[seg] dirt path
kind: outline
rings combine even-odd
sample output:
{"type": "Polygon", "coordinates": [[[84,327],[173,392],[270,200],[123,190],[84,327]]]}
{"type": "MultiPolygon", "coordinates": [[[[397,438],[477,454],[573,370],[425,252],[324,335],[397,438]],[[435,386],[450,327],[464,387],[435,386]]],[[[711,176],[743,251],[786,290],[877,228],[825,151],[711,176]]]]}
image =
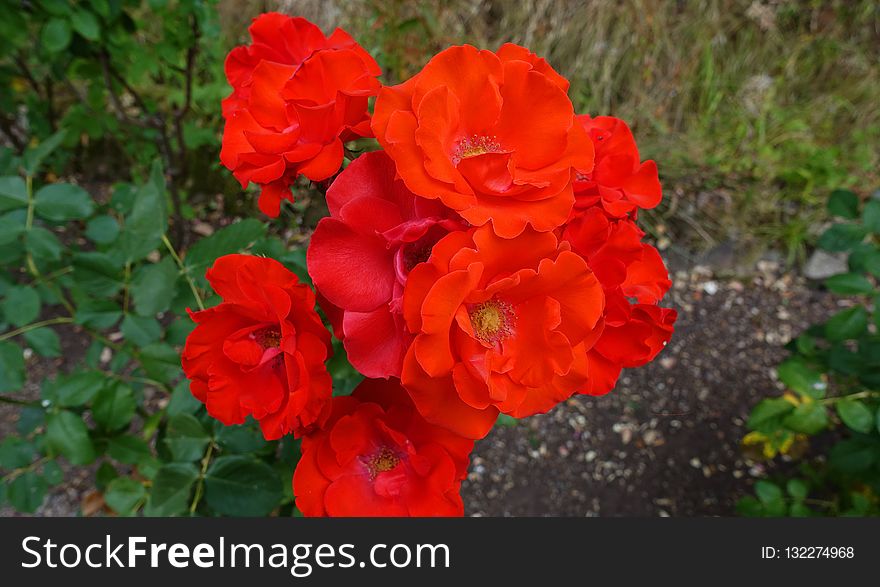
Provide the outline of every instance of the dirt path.
{"type": "Polygon", "coordinates": [[[821,320],[835,309],[836,300],[790,276],[776,278],[773,264],[764,262],[751,282],[715,282],[706,270],[678,275],[672,299],[680,315],[672,342],[652,365],[624,372],[616,390],[601,398],[578,397],[545,415],[533,417],[512,427],[497,428],[476,447],[469,477],[462,490],[468,515],[674,516],[733,515],[735,502],[763,471],[763,465],[743,461],[739,444],[750,408],[762,397],[775,392],[775,366],[786,353],[781,346],[811,323],[821,320]]]}

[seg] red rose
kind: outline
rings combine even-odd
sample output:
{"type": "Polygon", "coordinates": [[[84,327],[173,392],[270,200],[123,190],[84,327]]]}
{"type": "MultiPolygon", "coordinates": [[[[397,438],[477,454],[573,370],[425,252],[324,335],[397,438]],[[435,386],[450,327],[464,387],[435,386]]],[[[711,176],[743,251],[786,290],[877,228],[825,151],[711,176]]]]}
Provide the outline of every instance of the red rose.
{"type": "Polygon", "coordinates": [[[613,388],[623,367],[637,367],[645,364],[654,358],[669,341],[677,314],[673,309],[660,308],[656,305],[671,286],[667,271],[658,251],[649,244],[640,242],[644,234],[631,219],[610,217],[601,207],[596,206],[586,210],[567,225],[563,234],[564,240],[570,242],[573,250],[583,255],[602,285],[606,299],[603,332],[588,354],[590,379],[587,386],[579,391],[593,395],[605,394],[613,388]]]}
{"type": "Polygon", "coordinates": [[[473,225],[482,226],[491,220],[495,233],[505,238],[515,237],[529,225],[540,231],[551,231],[566,221],[574,202],[572,183],[576,171],[588,173],[593,167],[593,146],[582,126],[576,121],[571,103],[566,93],[567,83],[542,60],[523,48],[507,44],[496,53],[467,46],[452,47],[436,55],[417,75],[400,85],[383,88],[376,102],[372,126],[379,142],[396,163],[398,173],[408,188],[418,195],[441,201],[473,225]]]}
{"type": "Polygon", "coordinates": [[[376,78],[381,73],[374,60],[344,31],[337,28],[329,38],[307,20],[269,12],[255,19],[250,29],[253,45],[233,49],[226,60],[226,76],[234,91],[223,103],[223,112],[226,120],[220,161],[230,169],[244,188],[252,182],[261,186],[260,209],[269,216],[278,216],[282,199],[292,200],[290,186],[297,176],[303,175],[314,181],[324,180],[339,171],[344,155],[343,143],[358,137],[371,136],[368,98],[378,93],[380,85],[376,78]]]}
{"type": "Polygon", "coordinates": [[[625,122],[617,118],[604,116],[592,118],[587,114],[576,117],[589,134],[595,149],[595,166],[591,173],[578,175],[574,188],[576,199],[575,210],[582,210],[600,203],[607,213],[616,217],[623,216],[639,208],[646,209],[654,208],[661,201],[662,193],[656,162],[649,160],[641,163],[637,146],[631,131],[625,122]]]}
{"type": "Polygon", "coordinates": [[[324,365],[330,351],[330,336],[314,309],[315,297],[310,289],[280,263],[271,259],[246,255],[228,255],[218,259],[205,275],[213,288],[224,300],[218,306],[190,314],[197,325],[187,339],[182,358],[183,369],[190,382],[193,395],[205,403],[208,413],[227,425],[241,424],[249,414],[259,421],[266,440],[277,439],[291,431],[298,437],[325,417],[333,385],[324,365]]]}
{"type": "Polygon", "coordinates": [[[559,243],[552,232],[540,233],[529,229],[509,241],[498,236],[487,225],[467,232],[452,233],[436,244],[429,260],[411,271],[404,293],[404,313],[409,330],[417,335],[404,360],[402,382],[425,419],[469,438],[482,438],[490,429],[500,411],[520,418],[546,411],[584,386],[588,378],[586,353],[600,333],[604,299],[601,286],[583,258],[570,250],[568,243],[559,243]]]}
{"type": "Polygon", "coordinates": [[[301,445],[302,455],[294,474],[293,485],[297,507],[307,516],[463,516],[463,504],[459,493],[461,480],[465,477],[473,441],[458,436],[442,428],[428,424],[418,413],[397,380],[368,380],[361,383],[351,396],[333,398],[331,415],[321,429],[304,438],[301,445]]]}
{"type": "Polygon", "coordinates": [[[322,219],[313,234],[308,250],[309,272],[321,296],[342,312],[341,321],[332,308],[322,305],[334,319],[337,333],[343,341],[350,361],[366,377],[399,377],[403,358],[413,337],[406,330],[402,315],[401,300],[409,272],[417,264],[428,259],[433,245],[450,231],[463,227],[456,215],[438,202],[416,197],[395,175],[394,163],[383,151],[361,155],[335,179],[326,196],[331,217],[322,219]]]}

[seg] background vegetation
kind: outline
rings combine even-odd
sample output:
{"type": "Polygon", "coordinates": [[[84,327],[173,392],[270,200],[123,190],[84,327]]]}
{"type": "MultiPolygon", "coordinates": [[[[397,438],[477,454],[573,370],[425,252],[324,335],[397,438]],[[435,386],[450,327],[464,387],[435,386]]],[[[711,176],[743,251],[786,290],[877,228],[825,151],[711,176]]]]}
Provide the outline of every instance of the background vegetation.
{"type": "MultiPolygon", "coordinates": [[[[218,161],[221,132],[220,101],[228,92],[222,65],[228,49],[245,41],[250,17],[273,8],[308,17],[326,29],[345,27],[378,59],[389,85],[417,72],[431,55],[451,44],[466,42],[491,49],[509,40],[532,48],[572,81],[571,96],[580,112],[620,116],[632,124],[644,157],[658,159],[667,198],[645,218],[660,247],[690,260],[715,247],[728,246],[744,258],[778,247],[795,266],[828,226],[825,203],[832,189],[849,188],[857,206],[880,181],[880,8],[872,1],[755,0],[631,1],[453,0],[448,2],[319,0],[267,2],[228,0],[0,0],[0,229],[0,401],[17,407],[15,430],[0,427],[0,500],[23,512],[37,511],[50,487],[71,476],[71,466],[87,467],[98,488],[92,509],[127,514],[293,513],[289,479],[298,451],[294,443],[264,443],[252,426],[217,428],[188,394],[178,366],[179,349],[190,327],[183,309],[211,303],[202,272],[216,256],[240,250],[269,254],[303,275],[302,245],[323,209],[320,195],[303,183],[297,202],[270,224],[256,220],[255,194],[245,194],[218,161]]],[[[849,481],[837,486],[801,479],[809,491],[844,492],[839,505],[818,513],[848,512],[860,506],[849,481]]],[[[827,369],[820,346],[796,348],[817,378],[827,369]]],[[[341,352],[332,368],[340,393],[357,381],[341,352]]],[[[850,229],[853,247],[875,240],[868,229],[850,229]]],[[[861,421],[839,414],[855,433],[878,436],[861,421]]],[[[779,513],[759,492],[761,509],[746,501],[745,512],[779,513]]],[[[780,409],[769,423],[800,435],[780,409]]],[[[875,346],[846,338],[834,344],[855,352],[875,346]]],[[[874,385],[856,377],[846,393],[865,393],[874,385]]],[[[861,289],[859,302],[868,313],[873,299],[861,289]]],[[[777,432],[755,422],[755,431],[771,436],[777,432]]]]}

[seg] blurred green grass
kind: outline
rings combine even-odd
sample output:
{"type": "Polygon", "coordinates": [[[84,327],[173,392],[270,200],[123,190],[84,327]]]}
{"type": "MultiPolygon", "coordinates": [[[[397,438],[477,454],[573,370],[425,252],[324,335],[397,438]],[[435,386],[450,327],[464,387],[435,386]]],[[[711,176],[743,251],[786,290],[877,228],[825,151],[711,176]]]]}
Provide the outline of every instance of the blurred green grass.
{"type": "MultiPolygon", "coordinates": [[[[268,8],[305,16],[328,30],[341,25],[378,58],[388,83],[395,83],[417,72],[433,54],[451,44],[466,43],[493,49],[508,41],[528,46],[572,81],[571,96],[579,112],[619,116],[631,123],[644,157],[658,159],[667,194],[664,205],[645,218],[653,231],[694,250],[730,239],[786,248],[791,259],[801,254],[823,217],[822,205],[830,189],[848,187],[865,196],[880,185],[877,171],[880,143],[880,5],[870,0],[835,1],[787,0],[695,0],[553,1],[453,0],[445,2],[390,0],[347,2],[339,0],[252,2],[254,12],[268,8]]],[[[242,2],[221,2],[221,16],[232,37],[243,35],[242,2]]]]}

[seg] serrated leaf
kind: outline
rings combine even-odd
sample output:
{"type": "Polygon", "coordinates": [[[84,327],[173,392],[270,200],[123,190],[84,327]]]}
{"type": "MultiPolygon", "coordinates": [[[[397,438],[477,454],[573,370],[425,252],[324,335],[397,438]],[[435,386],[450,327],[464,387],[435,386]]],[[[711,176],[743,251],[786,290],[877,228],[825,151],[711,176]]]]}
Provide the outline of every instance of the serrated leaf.
{"type": "Polygon", "coordinates": [[[866,229],[859,225],[842,223],[833,225],[829,228],[821,235],[817,244],[821,248],[827,251],[834,252],[848,251],[857,245],[862,242],[867,233],[866,229]]]}
{"type": "Polygon", "coordinates": [[[868,295],[874,293],[874,286],[865,276],[852,273],[847,273],[832,276],[825,280],[825,284],[828,289],[834,293],[842,295],[868,295]]]}
{"type": "Polygon", "coordinates": [[[154,318],[150,317],[136,316],[128,313],[123,320],[120,329],[126,340],[139,347],[146,346],[159,340],[162,335],[162,328],[158,321],[154,318]]]}
{"type": "Polygon", "coordinates": [[[120,429],[128,425],[133,417],[137,406],[132,389],[127,385],[118,381],[105,385],[97,395],[92,406],[92,413],[95,421],[106,429],[111,431],[120,429]]]}
{"type": "Polygon", "coordinates": [[[233,516],[265,516],[278,506],[283,494],[280,480],[276,472],[267,464],[251,457],[243,456],[220,457],[213,462],[207,473],[205,480],[205,498],[208,505],[218,513],[233,516]]]}
{"type": "Polygon", "coordinates": [[[246,219],[219,230],[212,235],[199,241],[188,250],[184,259],[184,263],[191,275],[203,285],[207,285],[203,275],[208,267],[212,265],[217,258],[242,251],[264,235],[266,229],[265,224],[254,219],[246,219]]]}
{"type": "Polygon", "coordinates": [[[149,180],[137,190],[131,213],[126,217],[125,227],[118,240],[119,249],[126,260],[135,261],[142,259],[152,251],[159,247],[167,227],[167,217],[165,197],[165,181],[160,162],[156,161],[152,168],[149,180]]]}
{"type": "Polygon", "coordinates": [[[32,322],[38,317],[40,311],[41,303],[39,295],[35,289],[27,286],[14,286],[7,289],[6,294],[2,302],[2,308],[3,314],[9,322],[16,326],[23,326],[32,322]]]}
{"type": "Polygon", "coordinates": [[[108,453],[110,457],[122,463],[134,465],[151,456],[151,451],[149,446],[143,439],[129,435],[111,437],[108,443],[108,453]]]}
{"type": "Polygon", "coordinates": [[[48,326],[25,332],[24,337],[28,345],[39,355],[45,357],[56,357],[61,356],[61,350],[60,339],[57,333],[48,326]]]}
{"type": "Polygon", "coordinates": [[[110,328],[117,323],[122,316],[121,308],[116,304],[108,300],[97,300],[85,298],[81,298],[77,300],[77,305],[75,315],[75,323],[101,330],[110,328]]]}
{"type": "Polygon", "coordinates": [[[854,219],[858,217],[859,211],[859,199],[857,195],[851,191],[838,189],[833,191],[830,195],[827,205],[828,212],[832,215],[849,219],[854,219]]]}
{"type": "Polygon", "coordinates": [[[25,362],[23,356],[22,349],[14,343],[6,341],[0,341],[0,392],[18,391],[24,385],[25,379],[25,362]]]}
{"type": "Polygon", "coordinates": [[[135,309],[140,316],[154,316],[169,309],[175,289],[175,285],[178,275],[178,270],[172,258],[166,257],[156,264],[145,265],[139,268],[134,275],[131,285],[131,292],[135,309]]]}
{"type": "Polygon", "coordinates": [[[839,312],[830,318],[825,325],[825,330],[826,336],[829,340],[836,341],[848,340],[857,338],[866,330],[868,321],[868,314],[864,307],[857,306],[839,312]]]}
{"type": "Polygon", "coordinates": [[[47,432],[46,437],[49,446],[67,458],[70,463],[76,465],[86,465],[94,461],[95,457],[94,446],[89,436],[88,430],[81,418],[72,412],[63,410],[56,413],[50,413],[47,417],[47,432]]]}
{"type": "Polygon", "coordinates": [[[28,207],[26,183],[21,177],[15,176],[4,176],[0,178],[0,212],[3,212],[28,207]]]}
{"type": "Polygon", "coordinates": [[[88,222],[85,233],[86,237],[98,244],[109,244],[115,241],[119,234],[120,230],[119,225],[115,218],[108,215],[101,215],[93,218],[88,222]]]}
{"type": "Polygon", "coordinates": [[[863,212],[863,224],[866,229],[874,233],[880,233],[880,201],[871,198],[866,205],[863,212]]]}
{"type": "Polygon", "coordinates": [[[43,187],[35,194],[35,213],[44,219],[57,222],[85,219],[92,215],[94,208],[94,203],[90,194],[79,186],[73,184],[55,183],[43,187]]]}
{"type": "Polygon", "coordinates": [[[44,478],[32,471],[28,471],[15,478],[10,484],[7,491],[7,497],[12,506],[19,511],[25,513],[34,513],[43,504],[48,487],[44,478]]]}
{"type": "Polygon", "coordinates": [[[100,37],[100,24],[97,18],[92,13],[82,8],[74,11],[71,15],[71,22],[74,30],[85,38],[91,41],[97,41],[100,37]]]}
{"type": "Polygon", "coordinates": [[[28,466],[32,462],[35,455],[35,448],[33,444],[21,438],[13,436],[7,436],[0,444],[0,468],[10,471],[28,466]]]}
{"type": "Polygon", "coordinates": [[[52,232],[40,227],[35,227],[26,233],[25,242],[25,247],[35,258],[43,260],[52,261],[60,260],[63,248],[59,240],[52,232]]]}
{"type": "Polygon", "coordinates": [[[114,511],[120,515],[126,516],[133,514],[137,508],[146,498],[146,491],[142,484],[129,477],[117,477],[109,483],[104,494],[105,503],[114,511]]]}
{"type": "Polygon", "coordinates": [[[828,416],[827,411],[824,406],[815,402],[800,403],[792,413],[785,417],[783,424],[788,428],[794,431],[812,435],[817,433],[827,427],[828,423],[828,416]]]}
{"type": "Polygon", "coordinates": [[[150,496],[144,511],[144,515],[165,517],[179,515],[187,512],[189,507],[189,500],[193,485],[199,475],[198,471],[193,465],[186,463],[171,463],[161,467],[154,478],[150,496]]]}
{"type": "Polygon", "coordinates": [[[49,53],[58,53],[66,49],[70,43],[72,36],[71,28],[69,24],[66,20],[59,18],[51,18],[43,27],[41,34],[41,44],[49,53]]]}
{"type": "Polygon", "coordinates": [[[106,379],[102,373],[94,371],[82,371],[58,376],[53,387],[55,400],[60,405],[64,407],[75,407],[83,405],[91,401],[105,385],[106,379]]]}
{"type": "Polygon", "coordinates": [[[865,404],[857,400],[843,400],[836,402],[835,406],[838,414],[843,422],[850,428],[858,432],[865,433],[869,433],[873,427],[874,423],[874,415],[865,404]]]}
{"type": "Polygon", "coordinates": [[[209,434],[195,417],[185,413],[181,413],[170,419],[164,443],[171,453],[174,460],[178,462],[187,462],[199,460],[203,457],[207,444],[211,439],[209,434]]]}
{"type": "Polygon", "coordinates": [[[804,395],[817,399],[824,397],[827,389],[827,384],[822,377],[822,374],[809,367],[805,362],[800,359],[795,357],[785,361],[776,369],[780,380],[790,389],[804,395]]]}

